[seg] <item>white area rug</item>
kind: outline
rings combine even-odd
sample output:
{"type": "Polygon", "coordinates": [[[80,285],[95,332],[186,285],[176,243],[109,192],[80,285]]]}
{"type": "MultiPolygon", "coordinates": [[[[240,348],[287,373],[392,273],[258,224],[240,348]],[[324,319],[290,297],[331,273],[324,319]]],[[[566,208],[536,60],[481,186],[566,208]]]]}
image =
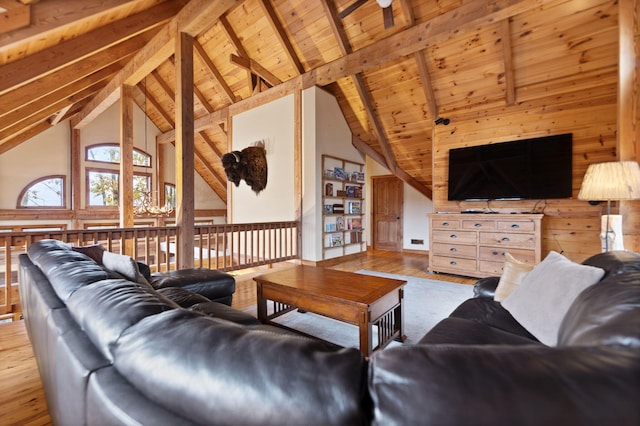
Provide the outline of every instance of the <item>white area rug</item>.
{"type": "MultiPolygon", "coordinates": [[[[415,344],[437,323],[448,316],[460,303],[469,298],[473,297],[473,287],[469,285],[459,284],[435,280],[363,270],[359,270],[358,273],[407,281],[404,296],[404,320],[406,340],[403,344],[415,344]]],[[[286,326],[337,344],[346,347],[359,347],[358,331],[357,327],[352,325],[311,313],[301,313],[293,311],[275,319],[274,321],[286,326]]],[[[256,305],[244,310],[256,317],[256,305]]],[[[393,341],[389,346],[396,345],[393,341]]]]}

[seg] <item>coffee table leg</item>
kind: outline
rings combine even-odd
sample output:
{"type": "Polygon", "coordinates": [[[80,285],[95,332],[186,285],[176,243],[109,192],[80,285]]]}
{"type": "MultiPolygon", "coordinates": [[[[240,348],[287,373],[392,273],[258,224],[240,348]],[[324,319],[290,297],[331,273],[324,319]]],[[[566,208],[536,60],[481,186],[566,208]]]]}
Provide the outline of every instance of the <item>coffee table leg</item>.
{"type": "Polygon", "coordinates": [[[370,321],[370,317],[369,312],[362,312],[360,315],[360,320],[358,325],[359,329],[360,346],[360,350],[365,356],[369,356],[373,352],[372,343],[372,325],[370,321]]]}
{"type": "Polygon", "coordinates": [[[395,340],[400,342],[404,342],[406,340],[406,336],[404,334],[404,288],[399,288],[399,297],[400,303],[398,307],[396,308],[394,313],[395,317],[395,321],[398,326],[399,334],[395,340]]]}
{"type": "Polygon", "coordinates": [[[267,316],[267,300],[263,297],[262,292],[262,286],[260,281],[256,281],[257,295],[257,317],[260,322],[266,322],[267,316]]]}

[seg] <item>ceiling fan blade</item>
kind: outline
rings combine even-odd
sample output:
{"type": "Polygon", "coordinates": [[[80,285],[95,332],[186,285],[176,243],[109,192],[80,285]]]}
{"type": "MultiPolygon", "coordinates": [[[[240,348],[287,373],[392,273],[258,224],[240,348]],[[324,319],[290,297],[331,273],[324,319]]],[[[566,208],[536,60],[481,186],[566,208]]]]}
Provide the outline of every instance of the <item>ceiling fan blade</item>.
{"type": "Polygon", "coordinates": [[[390,28],[394,26],[394,17],[393,12],[392,5],[382,9],[383,13],[384,28],[386,29],[390,28]]]}
{"type": "Polygon", "coordinates": [[[348,6],[342,11],[338,14],[339,18],[342,19],[349,15],[350,14],[368,1],[369,0],[356,0],[355,2],[348,6]]]}

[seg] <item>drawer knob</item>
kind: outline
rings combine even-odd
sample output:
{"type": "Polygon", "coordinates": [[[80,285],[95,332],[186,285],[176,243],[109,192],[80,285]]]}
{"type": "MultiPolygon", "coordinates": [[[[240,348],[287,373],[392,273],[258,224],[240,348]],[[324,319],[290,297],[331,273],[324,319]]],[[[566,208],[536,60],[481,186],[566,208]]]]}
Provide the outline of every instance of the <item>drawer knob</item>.
{"type": "Polygon", "coordinates": [[[448,222],[444,222],[443,221],[442,226],[449,226],[449,223],[448,222]]]}
{"type": "Polygon", "coordinates": [[[480,228],[478,227],[482,227],[482,224],[480,223],[475,223],[474,226],[480,228]]]}
{"type": "Polygon", "coordinates": [[[519,224],[512,224],[511,227],[512,228],[516,229],[520,227],[519,224]]]}
{"type": "Polygon", "coordinates": [[[457,248],[453,247],[451,249],[450,247],[450,252],[457,252],[457,248]]]}
{"type": "Polygon", "coordinates": [[[455,239],[456,237],[457,239],[457,235],[455,234],[451,234],[450,237],[451,238],[455,239]]]}
{"type": "Polygon", "coordinates": [[[457,262],[455,261],[450,261],[450,264],[453,265],[457,265],[457,262]]]}
{"type": "Polygon", "coordinates": [[[501,241],[506,242],[510,241],[511,240],[507,237],[503,237],[501,240],[501,241]]]}

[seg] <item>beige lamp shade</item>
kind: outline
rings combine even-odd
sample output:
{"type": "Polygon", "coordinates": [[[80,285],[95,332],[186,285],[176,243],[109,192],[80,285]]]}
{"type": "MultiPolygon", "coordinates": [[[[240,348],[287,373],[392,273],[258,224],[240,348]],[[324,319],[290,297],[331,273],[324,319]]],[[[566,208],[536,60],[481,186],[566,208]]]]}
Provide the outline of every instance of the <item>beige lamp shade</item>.
{"type": "Polygon", "coordinates": [[[598,163],[589,165],[584,177],[581,188],[578,195],[578,199],[583,200],[601,201],[610,200],[627,200],[640,199],[640,167],[637,161],[621,161],[619,162],[612,162],[598,163]]]}

